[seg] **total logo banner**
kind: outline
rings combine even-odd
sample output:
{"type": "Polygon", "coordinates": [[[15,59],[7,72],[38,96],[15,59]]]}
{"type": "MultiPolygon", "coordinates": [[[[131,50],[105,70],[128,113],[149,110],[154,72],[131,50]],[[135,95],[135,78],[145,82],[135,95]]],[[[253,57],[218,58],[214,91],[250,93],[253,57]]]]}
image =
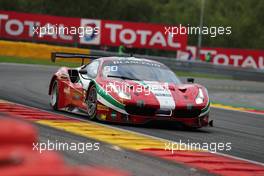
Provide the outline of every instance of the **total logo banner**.
{"type": "MultiPolygon", "coordinates": [[[[264,50],[243,49],[227,48],[210,48],[204,47],[200,49],[200,59],[204,61],[206,60],[206,57],[209,57],[209,62],[210,62],[216,65],[228,65],[236,67],[252,68],[257,69],[263,69],[264,71],[264,50]]],[[[181,60],[195,60],[197,57],[197,47],[192,46],[188,46],[187,45],[186,50],[181,50],[177,52],[177,58],[181,60]]]]}
{"type": "Polygon", "coordinates": [[[76,18],[61,17],[55,16],[35,14],[22,13],[6,11],[0,11],[0,38],[10,39],[43,41],[61,43],[75,43],[92,45],[115,46],[124,45],[128,47],[157,49],[166,50],[172,50],[185,49],[187,42],[187,35],[185,34],[174,35],[173,37],[168,34],[165,34],[166,25],[158,24],[141,23],[117,21],[103,20],[94,19],[76,18]]]}
{"type": "Polygon", "coordinates": [[[141,48],[152,48],[164,50],[172,50],[185,49],[187,42],[187,34],[180,34],[172,36],[167,33],[166,35],[165,31],[166,25],[157,24],[141,23],[132,22],[114,21],[110,21],[102,20],[102,24],[101,43],[103,45],[118,46],[122,44],[128,47],[141,48]]]}
{"type": "Polygon", "coordinates": [[[75,18],[55,17],[47,15],[30,14],[5,11],[0,11],[0,37],[5,39],[26,40],[32,41],[34,40],[38,41],[42,41],[62,43],[73,43],[76,39],[75,35],[70,33],[62,32],[58,30],[59,27],[64,28],[70,29],[72,26],[72,29],[80,25],[80,20],[75,18]],[[48,32],[44,32],[40,35],[42,31],[48,27],[53,28],[48,30],[48,32]]]}

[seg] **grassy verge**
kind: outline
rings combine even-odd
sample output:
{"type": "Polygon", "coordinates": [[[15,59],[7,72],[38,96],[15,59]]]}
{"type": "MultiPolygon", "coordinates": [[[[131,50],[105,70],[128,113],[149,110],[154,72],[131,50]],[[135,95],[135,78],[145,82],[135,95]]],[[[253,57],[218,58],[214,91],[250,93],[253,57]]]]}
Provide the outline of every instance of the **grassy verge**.
{"type": "Polygon", "coordinates": [[[221,75],[212,75],[204,73],[200,73],[190,72],[177,71],[176,74],[181,77],[188,77],[201,78],[216,79],[232,79],[232,77],[221,75]]]}
{"type": "Polygon", "coordinates": [[[47,65],[63,66],[74,67],[80,66],[81,60],[80,63],[70,62],[63,61],[59,61],[55,63],[51,62],[51,60],[38,59],[24,58],[9,57],[5,56],[0,56],[0,63],[13,63],[30,64],[47,65]]]}

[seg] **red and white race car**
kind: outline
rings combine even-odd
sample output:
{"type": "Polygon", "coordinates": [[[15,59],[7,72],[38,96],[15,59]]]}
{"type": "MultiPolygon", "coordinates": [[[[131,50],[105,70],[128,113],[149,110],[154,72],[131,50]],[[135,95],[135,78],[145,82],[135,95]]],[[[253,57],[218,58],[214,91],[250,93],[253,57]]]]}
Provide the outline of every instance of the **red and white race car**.
{"type": "Polygon", "coordinates": [[[77,68],[73,68],[61,67],[52,77],[49,88],[50,103],[54,110],[64,110],[77,113],[85,113],[89,119],[96,119],[105,121],[140,124],[155,120],[178,122],[182,123],[187,126],[197,128],[209,125],[209,120],[210,102],[206,88],[198,84],[193,83],[193,79],[189,79],[189,84],[182,84],[176,75],[166,66],[156,61],[132,57],[99,57],[82,54],[60,53],[52,53],[52,60],[54,61],[58,58],[74,58],[91,59],[90,63],[77,68]]]}

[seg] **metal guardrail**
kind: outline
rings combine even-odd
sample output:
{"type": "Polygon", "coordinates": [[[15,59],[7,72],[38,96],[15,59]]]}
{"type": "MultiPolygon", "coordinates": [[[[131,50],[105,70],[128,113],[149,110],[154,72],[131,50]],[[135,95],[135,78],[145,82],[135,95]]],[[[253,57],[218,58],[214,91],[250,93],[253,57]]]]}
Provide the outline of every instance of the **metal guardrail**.
{"type": "MultiPolygon", "coordinates": [[[[244,68],[229,66],[218,65],[214,65],[209,63],[196,61],[186,61],[178,60],[175,58],[162,57],[145,55],[141,55],[135,54],[134,57],[144,58],[158,61],[166,65],[174,71],[176,72],[178,71],[182,71],[192,73],[201,73],[213,75],[222,76],[228,77],[237,80],[246,80],[264,82],[264,70],[260,70],[248,68],[244,68]]],[[[106,51],[96,50],[91,50],[91,55],[98,55],[113,56],[117,56],[118,54],[119,53],[106,51]]],[[[129,54],[125,54],[121,56],[130,56],[129,54]]]]}

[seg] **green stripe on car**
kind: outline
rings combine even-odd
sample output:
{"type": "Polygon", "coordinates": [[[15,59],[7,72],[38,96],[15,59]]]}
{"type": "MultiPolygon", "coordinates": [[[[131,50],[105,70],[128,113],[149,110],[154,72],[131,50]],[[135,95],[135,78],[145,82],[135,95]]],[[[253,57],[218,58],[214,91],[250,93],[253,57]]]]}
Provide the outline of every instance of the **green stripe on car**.
{"type": "Polygon", "coordinates": [[[108,102],[114,106],[123,110],[125,110],[125,105],[121,103],[115,99],[108,93],[97,83],[95,82],[97,93],[108,102]]]}

